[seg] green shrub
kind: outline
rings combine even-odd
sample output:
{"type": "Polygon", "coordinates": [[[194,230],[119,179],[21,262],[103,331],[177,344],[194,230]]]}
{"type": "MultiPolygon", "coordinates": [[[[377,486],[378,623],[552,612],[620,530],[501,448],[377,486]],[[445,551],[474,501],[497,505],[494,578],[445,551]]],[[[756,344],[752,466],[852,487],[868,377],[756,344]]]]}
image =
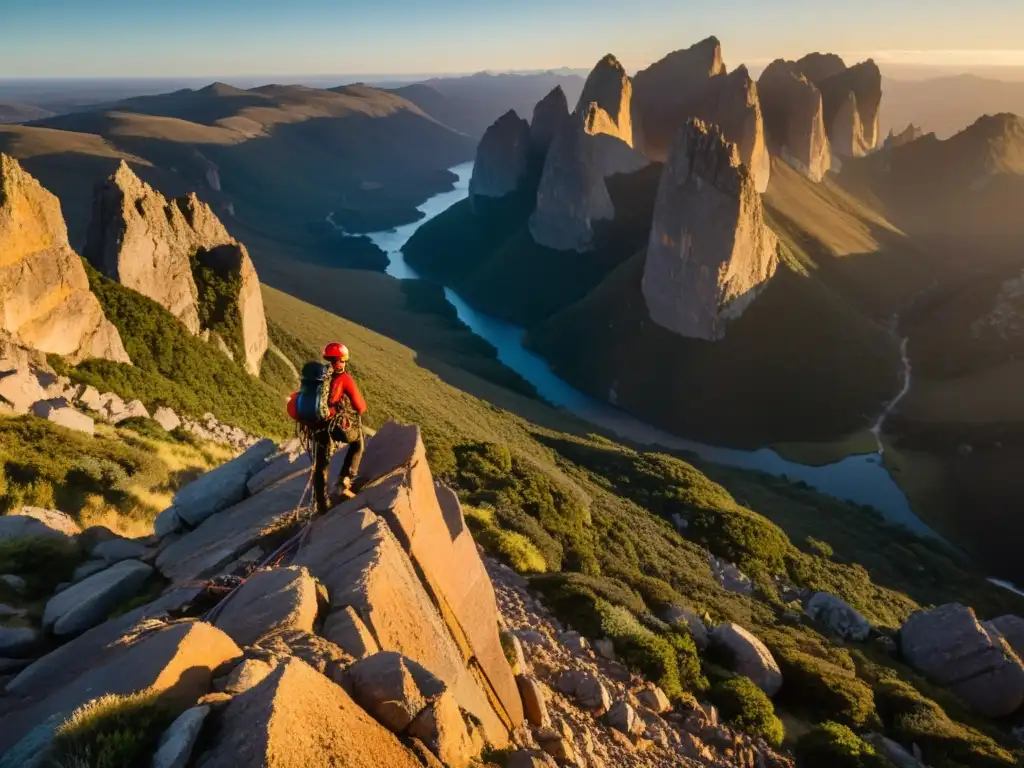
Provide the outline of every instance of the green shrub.
{"type": "Polygon", "coordinates": [[[746,677],[736,677],[713,684],[708,694],[711,701],[719,708],[720,714],[738,728],[750,734],[760,736],[775,747],[781,746],[784,738],[784,726],[776,715],[771,701],[764,692],[746,677]]]}
{"type": "Polygon", "coordinates": [[[761,515],[736,505],[733,509],[703,510],[695,511],[690,517],[687,535],[706,546],[711,552],[736,564],[751,575],[758,573],[777,574],[785,571],[785,558],[792,546],[782,530],[761,515]]]}
{"type": "Polygon", "coordinates": [[[245,351],[241,317],[238,299],[241,288],[240,260],[236,259],[236,249],[230,245],[207,252],[201,250],[192,263],[192,272],[198,295],[198,313],[201,326],[220,336],[233,355],[236,362],[244,362],[245,351]],[[222,250],[227,258],[219,257],[222,250]]]}
{"type": "Polygon", "coordinates": [[[774,645],[771,649],[778,663],[785,682],[779,698],[790,708],[821,719],[831,720],[846,725],[859,728],[877,724],[873,692],[869,685],[857,677],[855,672],[841,667],[826,660],[793,648],[782,648],[774,645]]]}
{"type": "Polygon", "coordinates": [[[847,726],[832,722],[824,722],[802,736],[798,741],[795,750],[798,768],[886,768],[888,761],[880,757],[872,746],[863,740],[847,726]]]}
{"type": "Polygon", "coordinates": [[[824,541],[818,539],[812,536],[807,536],[805,540],[805,546],[808,553],[827,559],[831,559],[834,555],[834,551],[831,545],[824,541]]]}
{"type": "Polygon", "coordinates": [[[517,532],[505,530],[497,526],[493,510],[466,506],[464,510],[467,521],[477,541],[490,553],[503,561],[519,573],[528,574],[544,573],[547,569],[547,563],[541,552],[527,536],[517,532]]]}
{"type": "Polygon", "coordinates": [[[925,762],[937,768],[1004,768],[1018,764],[1014,756],[982,732],[950,719],[940,705],[924,696],[911,685],[894,677],[876,682],[875,688],[876,705],[891,737],[904,744],[916,743],[921,749],[925,762]]]}
{"type": "Polygon", "coordinates": [[[86,557],[75,541],[69,538],[53,536],[36,536],[11,539],[0,540],[0,573],[13,573],[25,578],[27,595],[30,599],[47,597],[52,594],[57,585],[70,580],[75,569],[86,557]]]}
{"type": "Polygon", "coordinates": [[[138,694],[127,696],[108,694],[79,707],[55,732],[50,759],[50,768],[121,768],[148,764],[162,733],[174,719],[174,714],[152,694],[138,694]]]}
{"type": "Polygon", "coordinates": [[[158,440],[167,441],[170,435],[158,422],[151,418],[143,417],[133,417],[119,422],[116,426],[118,430],[129,430],[143,436],[158,440]]]}
{"type": "Polygon", "coordinates": [[[88,360],[76,366],[70,366],[57,356],[50,356],[50,364],[77,383],[90,384],[103,391],[113,391],[125,399],[139,399],[151,409],[160,404],[168,405],[180,413],[196,417],[211,411],[222,421],[258,434],[283,437],[289,426],[280,394],[247,373],[239,362],[233,363],[213,346],[190,334],[172,314],[154,301],[103,276],[83,260],[93,290],[110,320],[117,328],[134,366],[103,360],[88,360]]]}

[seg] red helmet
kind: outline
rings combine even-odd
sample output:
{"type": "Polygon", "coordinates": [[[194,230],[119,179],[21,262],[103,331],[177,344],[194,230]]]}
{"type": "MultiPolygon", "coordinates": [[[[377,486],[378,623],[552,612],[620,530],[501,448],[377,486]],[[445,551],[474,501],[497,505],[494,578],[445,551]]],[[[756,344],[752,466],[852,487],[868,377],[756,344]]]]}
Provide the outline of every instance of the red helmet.
{"type": "Polygon", "coordinates": [[[327,344],[323,351],[323,358],[327,360],[339,359],[346,362],[349,358],[349,350],[345,345],[339,342],[332,342],[327,344]]]}

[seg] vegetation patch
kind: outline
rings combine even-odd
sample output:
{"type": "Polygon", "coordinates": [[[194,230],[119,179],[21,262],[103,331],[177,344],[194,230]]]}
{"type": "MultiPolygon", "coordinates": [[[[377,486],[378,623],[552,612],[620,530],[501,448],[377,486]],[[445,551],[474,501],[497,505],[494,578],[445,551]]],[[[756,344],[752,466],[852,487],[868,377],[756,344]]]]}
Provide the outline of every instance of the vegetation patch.
{"type": "Polygon", "coordinates": [[[736,677],[715,683],[708,693],[708,697],[718,708],[722,716],[736,727],[746,732],[763,738],[770,744],[776,747],[781,746],[785,736],[783,724],[775,714],[772,703],[765,693],[747,677],[736,677]]]}
{"type": "Polygon", "coordinates": [[[28,537],[0,540],[0,573],[20,575],[26,582],[26,596],[29,600],[50,597],[59,583],[69,582],[76,567],[85,559],[85,555],[74,540],[65,537],[49,536],[28,537]]]}
{"type": "Polygon", "coordinates": [[[797,743],[795,750],[798,766],[827,766],[831,768],[887,768],[891,763],[878,755],[874,747],[867,743],[847,726],[833,722],[826,722],[819,725],[801,737],[797,743]]]}
{"type": "Polygon", "coordinates": [[[239,300],[241,288],[241,261],[243,252],[239,246],[226,245],[216,248],[211,251],[200,251],[192,262],[192,272],[198,295],[198,311],[201,328],[219,335],[237,362],[244,363],[245,351],[239,300]]]}
{"type": "Polygon", "coordinates": [[[175,715],[155,694],[138,694],[127,696],[108,694],[87,703],[75,711],[56,731],[49,759],[50,768],[121,768],[148,764],[163,731],[173,722],[175,715]]]}

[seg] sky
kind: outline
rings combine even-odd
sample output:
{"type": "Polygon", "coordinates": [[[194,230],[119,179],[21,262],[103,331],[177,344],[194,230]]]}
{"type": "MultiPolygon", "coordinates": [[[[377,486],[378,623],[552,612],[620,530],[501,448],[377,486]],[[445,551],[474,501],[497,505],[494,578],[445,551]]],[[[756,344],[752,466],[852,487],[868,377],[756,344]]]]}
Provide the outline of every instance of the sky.
{"type": "Polygon", "coordinates": [[[827,0],[503,0],[0,0],[0,78],[69,77],[189,77],[267,74],[421,74],[570,67],[588,68],[610,51],[631,71],[714,33],[722,41],[726,64],[762,65],[777,57],[796,58],[812,50],[833,51],[855,60],[872,56],[881,63],[937,65],[967,71],[995,66],[1024,67],[1024,0],[861,0],[839,3],[827,0]]]}

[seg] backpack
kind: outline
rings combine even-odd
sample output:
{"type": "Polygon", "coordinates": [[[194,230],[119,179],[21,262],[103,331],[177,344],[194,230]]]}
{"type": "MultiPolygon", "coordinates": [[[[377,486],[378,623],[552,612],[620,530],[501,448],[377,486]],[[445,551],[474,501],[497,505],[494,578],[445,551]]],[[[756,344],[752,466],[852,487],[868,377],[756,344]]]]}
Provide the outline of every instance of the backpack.
{"type": "Polygon", "coordinates": [[[314,424],[328,421],[330,417],[330,410],[329,401],[332,379],[332,373],[329,365],[313,361],[305,364],[302,369],[300,386],[296,402],[296,410],[299,421],[314,424]]]}

